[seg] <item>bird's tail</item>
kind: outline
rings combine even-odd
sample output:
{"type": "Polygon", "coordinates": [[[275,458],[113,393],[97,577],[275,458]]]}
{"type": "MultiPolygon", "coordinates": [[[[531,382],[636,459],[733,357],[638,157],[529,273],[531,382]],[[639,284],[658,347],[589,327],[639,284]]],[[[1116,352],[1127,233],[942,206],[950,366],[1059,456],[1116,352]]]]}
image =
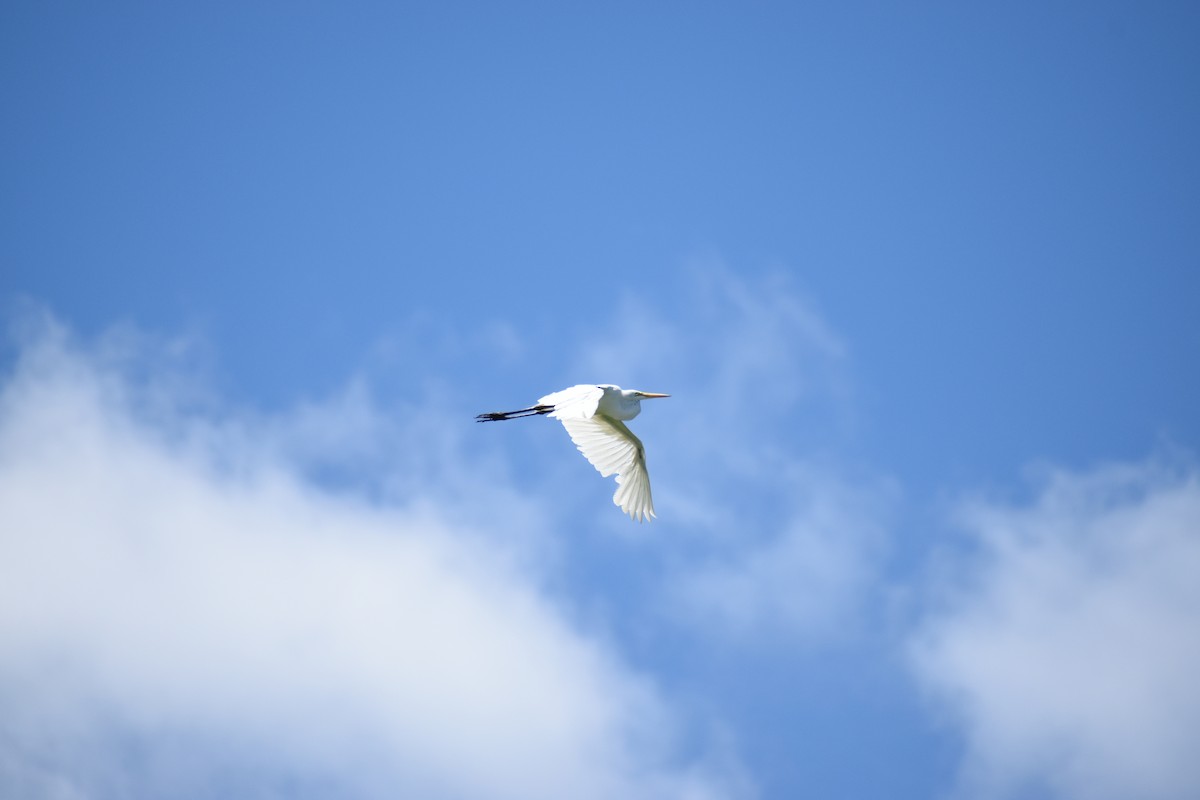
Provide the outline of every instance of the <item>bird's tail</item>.
{"type": "Polygon", "coordinates": [[[555,407],[552,405],[538,405],[531,407],[514,411],[502,412],[492,412],[480,414],[475,417],[477,422],[494,421],[500,421],[530,416],[547,414],[553,411],[555,407]]]}

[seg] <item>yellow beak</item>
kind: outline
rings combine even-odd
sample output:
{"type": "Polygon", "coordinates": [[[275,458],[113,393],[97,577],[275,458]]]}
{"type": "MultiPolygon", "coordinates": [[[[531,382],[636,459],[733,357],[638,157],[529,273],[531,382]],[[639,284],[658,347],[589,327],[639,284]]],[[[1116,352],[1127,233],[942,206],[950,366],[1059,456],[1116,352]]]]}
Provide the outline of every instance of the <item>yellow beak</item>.
{"type": "Polygon", "coordinates": [[[641,395],[642,398],[663,398],[670,397],[670,394],[642,392],[641,395]]]}

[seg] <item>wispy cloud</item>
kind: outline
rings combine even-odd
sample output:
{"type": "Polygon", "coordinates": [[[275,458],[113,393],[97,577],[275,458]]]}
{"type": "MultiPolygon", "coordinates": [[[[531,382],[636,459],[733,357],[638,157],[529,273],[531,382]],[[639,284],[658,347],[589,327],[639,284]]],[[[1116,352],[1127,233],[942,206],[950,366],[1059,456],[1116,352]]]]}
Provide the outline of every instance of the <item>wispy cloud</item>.
{"type": "Polygon", "coordinates": [[[652,385],[661,381],[684,384],[708,413],[727,417],[736,427],[792,409],[799,403],[820,408],[822,412],[842,411],[822,405],[832,397],[841,404],[847,385],[844,364],[848,349],[811,302],[784,274],[776,273],[755,279],[740,277],[718,263],[700,263],[680,273],[679,290],[669,297],[644,298],[629,294],[613,322],[584,345],[577,373],[611,375],[613,381],[652,385]]]}
{"type": "Polygon", "coordinates": [[[1109,467],[1083,474],[1050,472],[1035,501],[1025,506],[981,499],[965,504],[962,517],[977,547],[971,555],[948,558],[942,565],[948,575],[938,606],[912,640],[913,665],[922,681],[954,714],[966,731],[968,753],[961,786],[967,797],[1017,797],[1030,787],[1072,798],[1179,798],[1195,795],[1200,785],[1195,749],[1200,732],[1200,532],[1200,474],[1194,466],[1153,463],[1109,467]]]}
{"type": "Polygon", "coordinates": [[[744,543],[723,542],[697,561],[677,571],[666,588],[667,609],[714,634],[777,639],[781,633],[809,640],[836,640],[846,633],[858,633],[860,617],[868,600],[886,538],[882,520],[887,517],[888,486],[877,484],[854,488],[836,476],[809,469],[794,468],[788,478],[794,495],[782,521],[761,538],[744,543]]]}
{"type": "Polygon", "coordinates": [[[846,346],[801,291],[782,274],[747,280],[712,262],[684,272],[678,294],[655,302],[629,298],[614,323],[583,348],[584,371],[673,395],[662,407],[650,407],[635,425],[646,442],[662,526],[674,529],[654,539],[671,554],[658,601],[670,617],[708,636],[797,636],[808,639],[836,636],[854,625],[886,547],[885,520],[896,492],[892,482],[830,456],[852,434],[853,406],[846,346]]]}
{"type": "Polygon", "coordinates": [[[171,404],[171,392],[103,353],[77,345],[50,322],[25,341],[0,391],[0,791],[15,796],[187,796],[654,797],[726,797],[724,779],[708,764],[678,755],[671,711],[651,682],[627,667],[607,645],[578,629],[540,590],[528,562],[499,544],[532,501],[493,479],[489,501],[503,506],[505,514],[445,513],[424,489],[456,496],[454,477],[431,490],[428,466],[451,460],[447,436],[430,432],[419,443],[439,452],[424,461],[388,465],[392,479],[378,497],[336,491],[310,473],[326,443],[345,461],[381,459],[371,441],[402,439],[409,432],[390,429],[359,388],[327,407],[315,404],[283,419],[224,411],[199,413],[171,404]]]}

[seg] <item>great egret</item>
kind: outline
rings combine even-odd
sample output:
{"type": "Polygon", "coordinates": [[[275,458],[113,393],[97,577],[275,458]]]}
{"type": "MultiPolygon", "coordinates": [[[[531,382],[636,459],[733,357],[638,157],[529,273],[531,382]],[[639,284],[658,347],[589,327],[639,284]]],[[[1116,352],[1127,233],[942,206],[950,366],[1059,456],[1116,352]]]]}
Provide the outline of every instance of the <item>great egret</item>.
{"type": "Polygon", "coordinates": [[[614,503],[633,519],[639,521],[655,517],[643,444],[623,422],[639,415],[641,399],[670,397],[666,394],[621,389],[617,386],[584,384],[575,386],[541,397],[534,406],[510,412],[494,412],[477,415],[477,422],[498,421],[537,415],[548,415],[561,421],[576,446],[592,465],[605,477],[615,474],[618,487],[613,498],[614,503]]]}

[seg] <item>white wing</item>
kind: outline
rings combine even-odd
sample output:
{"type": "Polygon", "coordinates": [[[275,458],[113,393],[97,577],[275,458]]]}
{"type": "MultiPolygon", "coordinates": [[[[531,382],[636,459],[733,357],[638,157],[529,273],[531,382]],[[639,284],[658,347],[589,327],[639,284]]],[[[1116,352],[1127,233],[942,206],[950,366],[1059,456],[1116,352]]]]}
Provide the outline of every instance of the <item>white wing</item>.
{"type": "Polygon", "coordinates": [[[642,442],[621,422],[597,413],[589,418],[577,417],[559,417],[573,442],[593,466],[605,477],[615,474],[618,487],[613,498],[614,503],[633,519],[639,521],[655,517],[650,486],[642,442]]]}
{"type": "Polygon", "coordinates": [[[548,415],[554,418],[563,419],[569,418],[589,418],[594,415],[604,394],[604,389],[597,385],[576,385],[545,396],[538,400],[538,405],[550,405],[556,409],[548,415]]]}

